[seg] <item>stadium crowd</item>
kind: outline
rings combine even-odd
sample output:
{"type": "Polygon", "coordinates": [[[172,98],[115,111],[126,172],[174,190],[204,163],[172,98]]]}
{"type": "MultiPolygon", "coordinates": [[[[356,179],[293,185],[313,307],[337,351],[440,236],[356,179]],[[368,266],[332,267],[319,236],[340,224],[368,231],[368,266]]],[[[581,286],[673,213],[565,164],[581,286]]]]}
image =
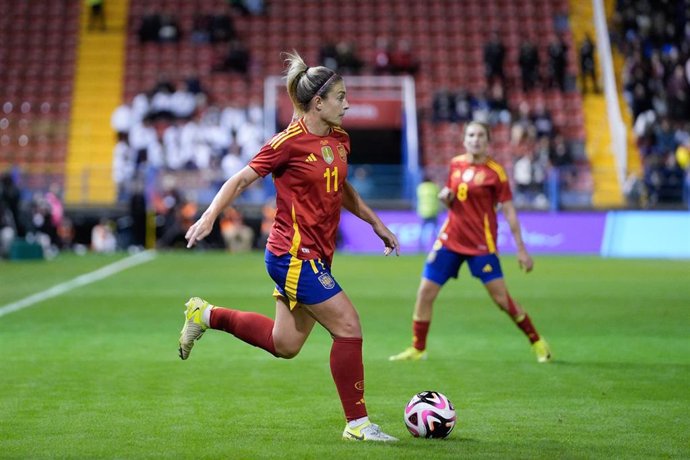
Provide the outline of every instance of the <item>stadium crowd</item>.
{"type": "Polygon", "coordinates": [[[623,93],[633,118],[635,134],[643,165],[643,177],[629,177],[626,186],[626,192],[632,205],[641,200],[646,200],[650,206],[680,203],[690,174],[690,162],[687,155],[690,144],[690,5],[683,1],[669,0],[654,2],[647,0],[619,0],[610,27],[612,43],[626,56],[622,77],[624,88],[623,93]]]}

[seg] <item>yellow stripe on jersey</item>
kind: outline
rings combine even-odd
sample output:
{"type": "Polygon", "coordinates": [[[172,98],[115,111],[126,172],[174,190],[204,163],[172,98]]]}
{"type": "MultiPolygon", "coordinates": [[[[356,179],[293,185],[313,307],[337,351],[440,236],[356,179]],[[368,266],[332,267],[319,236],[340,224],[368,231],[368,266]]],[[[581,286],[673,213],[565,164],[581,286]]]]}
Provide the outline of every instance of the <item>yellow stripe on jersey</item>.
{"type": "Polygon", "coordinates": [[[300,133],[304,131],[302,129],[299,124],[295,124],[290,126],[283,132],[275,136],[270,142],[270,146],[275,149],[280,145],[286,140],[291,137],[300,133]]]}
{"type": "Polygon", "coordinates": [[[490,159],[486,164],[486,165],[497,173],[501,182],[505,182],[508,180],[504,169],[501,165],[494,161],[495,160],[490,159]]]}
{"type": "Polygon", "coordinates": [[[301,129],[301,125],[300,125],[296,123],[292,123],[284,130],[274,135],[272,139],[268,143],[272,143],[284,136],[299,129],[301,129]]]}
{"type": "Polygon", "coordinates": [[[292,241],[292,245],[289,251],[291,255],[296,257],[298,249],[301,243],[301,237],[298,224],[296,220],[296,215],[294,206],[293,204],[291,213],[292,215],[294,233],[292,241]]]}
{"type": "Polygon", "coordinates": [[[339,127],[335,126],[333,128],[334,131],[342,132],[340,133],[347,134],[347,132],[343,129],[339,127]]]}
{"type": "Polygon", "coordinates": [[[484,214],[484,229],[487,246],[488,250],[492,254],[496,252],[496,246],[491,232],[488,214],[484,214]]]}

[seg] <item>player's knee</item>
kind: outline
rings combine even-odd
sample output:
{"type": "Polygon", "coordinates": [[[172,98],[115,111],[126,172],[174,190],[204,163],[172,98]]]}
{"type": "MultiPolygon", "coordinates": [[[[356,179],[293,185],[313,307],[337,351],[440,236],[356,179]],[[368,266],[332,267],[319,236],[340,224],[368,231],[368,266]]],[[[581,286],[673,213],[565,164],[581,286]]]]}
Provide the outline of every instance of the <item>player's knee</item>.
{"type": "Polygon", "coordinates": [[[286,359],[291,359],[297,356],[301,350],[303,344],[275,344],[275,353],[279,358],[286,359]]]}

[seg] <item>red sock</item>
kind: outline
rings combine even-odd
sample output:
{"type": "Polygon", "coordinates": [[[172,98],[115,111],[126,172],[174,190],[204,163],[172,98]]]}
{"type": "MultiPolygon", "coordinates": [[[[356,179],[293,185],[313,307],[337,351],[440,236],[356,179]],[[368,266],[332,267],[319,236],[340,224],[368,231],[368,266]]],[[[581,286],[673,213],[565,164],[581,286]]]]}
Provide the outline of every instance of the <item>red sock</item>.
{"type": "Polygon", "coordinates": [[[413,338],[412,342],[415,349],[422,351],[426,349],[426,341],[430,325],[430,321],[421,321],[413,320],[413,338]]]}
{"type": "Polygon", "coordinates": [[[221,307],[215,307],[211,310],[210,317],[210,322],[209,326],[213,329],[222,330],[232,334],[241,340],[256,347],[261,348],[276,356],[272,333],[274,322],[272,319],[257,313],[240,311],[221,307]]]}
{"type": "Polygon", "coordinates": [[[538,341],[540,337],[532,323],[530,318],[526,312],[522,315],[518,315],[516,306],[512,298],[508,295],[508,304],[509,308],[508,313],[516,324],[523,332],[528,338],[531,344],[538,341]]]}
{"type": "Polygon", "coordinates": [[[367,416],[364,395],[364,371],[362,357],[362,338],[334,338],[330,355],[330,363],[331,371],[345,414],[346,420],[350,421],[367,416]]]}

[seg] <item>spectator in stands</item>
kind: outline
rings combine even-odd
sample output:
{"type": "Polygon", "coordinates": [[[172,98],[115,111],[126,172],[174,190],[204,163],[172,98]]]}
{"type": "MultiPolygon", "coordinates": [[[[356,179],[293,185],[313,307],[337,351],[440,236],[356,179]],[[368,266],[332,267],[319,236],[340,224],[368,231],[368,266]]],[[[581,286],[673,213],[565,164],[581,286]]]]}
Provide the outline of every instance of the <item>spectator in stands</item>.
{"type": "Polygon", "coordinates": [[[89,8],[88,30],[93,30],[97,27],[102,31],[106,30],[105,4],[105,0],[86,0],[86,3],[89,8]]]}
{"type": "Polygon", "coordinates": [[[678,122],[690,119],[690,110],[689,106],[690,100],[690,88],[683,64],[676,64],[666,84],[666,89],[668,108],[668,114],[670,119],[678,122]]]}
{"type": "Polygon", "coordinates": [[[490,124],[491,112],[491,106],[485,89],[483,89],[472,97],[472,119],[481,123],[490,124]]]}
{"type": "Polygon", "coordinates": [[[678,146],[675,130],[673,128],[670,121],[667,117],[663,117],[659,123],[653,123],[653,135],[654,141],[651,149],[651,153],[663,156],[675,151],[678,146]]]}
{"type": "Polygon", "coordinates": [[[647,86],[641,82],[637,82],[633,88],[631,105],[633,120],[637,120],[639,115],[647,111],[653,110],[651,97],[647,86]]]}
{"type": "Polygon", "coordinates": [[[387,75],[392,72],[391,63],[391,50],[390,39],[385,36],[380,36],[376,38],[374,54],[373,72],[377,75],[387,75]]]}
{"type": "MultiPolygon", "coordinates": [[[[450,117],[450,121],[466,122],[473,119],[473,114],[472,112],[474,103],[471,94],[465,89],[461,88],[455,95],[453,101],[452,113],[450,117]]],[[[490,101],[491,104],[497,101],[490,101]]]]}
{"type": "Polygon", "coordinates": [[[265,248],[272,228],[275,220],[276,214],[276,203],[275,198],[271,198],[264,203],[262,207],[262,217],[260,229],[260,235],[259,240],[257,246],[261,248],[265,248]]]}
{"type": "Polygon", "coordinates": [[[330,39],[326,39],[321,47],[319,51],[319,64],[336,71],[338,67],[338,53],[336,43],[335,41],[330,39]]]}
{"type": "Polygon", "coordinates": [[[419,68],[419,63],[412,51],[412,46],[410,41],[403,38],[398,41],[395,50],[390,55],[390,62],[391,72],[395,75],[415,75],[419,68]]]}
{"type": "Polygon", "coordinates": [[[581,87],[583,94],[588,92],[589,90],[588,80],[591,80],[592,88],[594,93],[598,93],[599,89],[596,70],[595,53],[595,45],[589,34],[585,34],[585,37],[579,49],[580,69],[581,87]]]}
{"type": "Polygon", "coordinates": [[[455,99],[453,94],[446,88],[443,88],[434,93],[432,104],[432,118],[434,122],[442,122],[453,121],[455,117],[455,99]]]}
{"type": "Polygon", "coordinates": [[[237,144],[240,150],[240,156],[245,164],[250,161],[254,154],[260,150],[261,146],[265,143],[263,125],[263,109],[255,103],[252,103],[247,110],[247,116],[244,122],[237,128],[235,138],[237,144]]]}
{"type": "Polygon", "coordinates": [[[341,74],[347,75],[350,74],[358,74],[363,66],[363,62],[358,55],[356,48],[353,42],[342,40],[336,44],[336,56],[337,68],[331,70],[335,70],[341,74]]]}
{"type": "Polygon", "coordinates": [[[523,91],[528,92],[535,88],[540,82],[539,70],[540,64],[540,60],[538,50],[535,44],[531,38],[527,37],[520,45],[519,51],[518,62],[521,73],[522,87],[523,91]]]}
{"type": "Polygon", "coordinates": [[[513,167],[513,177],[516,187],[516,203],[521,207],[529,205],[532,200],[534,194],[538,189],[539,184],[535,180],[534,175],[533,152],[529,150],[519,153],[515,160],[513,167]]]}
{"type": "Polygon", "coordinates": [[[220,9],[210,16],[209,27],[209,34],[211,43],[216,43],[227,42],[237,37],[236,36],[234,25],[231,18],[224,9],[220,9]]]}
{"type": "Polygon", "coordinates": [[[549,59],[548,64],[548,87],[560,89],[560,91],[566,91],[566,83],[567,57],[568,47],[563,37],[557,37],[549,43],[547,50],[549,59]]]}
{"type": "Polygon", "coordinates": [[[567,190],[574,186],[578,172],[575,166],[575,161],[570,147],[564,136],[558,132],[553,139],[544,137],[538,142],[546,144],[548,148],[548,152],[547,156],[550,167],[558,174],[559,182],[561,188],[567,190]]]}
{"type": "Polygon", "coordinates": [[[504,62],[506,53],[506,49],[499,35],[498,31],[494,30],[491,34],[489,40],[484,44],[483,55],[487,85],[491,86],[498,81],[505,88],[504,62]]]}
{"type": "Polygon", "coordinates": [[[113,253],[117,248],[117,243],[114,231],[114,223],[110,220],[106,218],[102,218],[92,229],[91,234],[91,250],[97,253],[113,253]]]}
{"type": "Polygon", "coordinates": [[[188,199],[176,188],[174,176],[169,176],[165,181],[164,185],[165,189],[162,196],[158,197],[155,201],[156,214],[163,217],[163,223],[157,243],[157,247],[163,248],[184,245],[184,235],[197,217],[198,207],[194,199],[188,199]]]}
{"type": "Polygon", "coordinates": [[[113,112],[111,116],[111,126],[118,136],[122,135],[127,136],[134,121],[131,105],[125,103],[118,106],[113,112]]]}
{"type": "Polygon", "coordinates": [[[535,129],[536,136],[537,138],[546,137],[551,138],[554,134],[555,129],[551,114],[547,109],[543,100],[536,100],[535,107],[532,116],[532,123],[535,129]]]}
{"type": "Polygon", "coordinates": [[[533,119],[531,113],[531,109],[527,101],[523,100],[518,105],[517,111],[512,118],[511,131],[511,143],[518,144],[523,141],[524,138],[529,139],[534,139],[537,137],[533,119]]]}
{"type": "Polygon", "coordinates": [[[210,22],[210,15],[206,14],[198,13],[193,16],[191,35],[191,42],[198,44],[206,44],[211,41],[210,22]]]}
{"type": "Polygon", "coordinates": [[[489,121],[491,125],[500,124],[509,124],[511,120],[511,113],[508,105],[508,101],[505,94],[504,87],[499,82],[495,82],[490,88],[488,99],[489,108],[490,112],[489,117],[489,121]]]}
{"type": "Polygon", "coordinates": [[[157,42],[159,39],[159,32],[162,26],[161,19],[161,15],[157,13],[154,10],[151,9],[142,17],[138,32],[139,39],[141,43],[152,42],[157,42]]]}
{"type": "Polygon", "coordinates": [[[158,37],[157,41],[160,43],[169,43],[178,42],[181,37],[181,33],[179,25],[176,18],[170,14],[160,14],[160,26],[158,30],[158,37]]]}
{"type": "MultiPolygon", "coordinates": [[[[228,179],[238,172],[244,167],[246,163],[240,155],[238,148],[231,148],[227,154],[223,157],[221,163],[221,167],[223,174],[223,179],[226,180],[228,179]]],[[[237,147],[236,143],[234,147],[237,147]]]]}
{"type": "Polygon", "coordinates": [[[249,67],[251,58],[249,50],[241,40],[237,39],[232,39],[229,44],[223,61],[220,67],[215,70],[234,72],[245,76],[248,75],[249,67]]]}
{"type": "Polygon", "coordinates": [[[131,219],[131,230],[129,242],[129,246],[137,250],[143,248],[146,244],[147,222],[147,206],[146,197],[144,193],[144,181],[140,178],[136,178],[132,184],[132,190],[129,202],[129,216],[131,219]]]}
{"type": "Polygon", "coordinates": [[[647,199],[645,185],[636,172],[631,172],[626,179],[622,187],[622,191],[626,201],[627,206],[636,209],[646,206],[647,199]]]}
{"type": "Polygon", "coordinates": [[[15,182],[11,173],[7,172],[0,175],[0,257],[5,257],[9,252],[12,243],[16,237],[25,235],[24,220],[20,213],[20,199],[21,193],[15,182]]]}
{"type": "Polygon", "coordinates": [[[244,16],[254,15],[254,16],[263,14],[265,7],[265,0],[226,0],[229,5],[234,9],[240,12],[244,16]]]}
{"type": "Polygon", "coordinates": [[[220,231],[226,247],[229,252],[245,252],[250,251],[253,245],[254,236],[254,232],[251,227],[247,226],[244,222],[242,214],[235,207],[227,207],[223,212],[219,220],[220,231]]]}
{"type": "Polygon", "coordinates": [[[128,188],[134,178],[136,169],[136,152],[130,147],[128,133],[118,133],[118,140],[113,150],[112,173],[112,177],[117,189],[117,202],[123,202],[128,196],[128,188]]]}

